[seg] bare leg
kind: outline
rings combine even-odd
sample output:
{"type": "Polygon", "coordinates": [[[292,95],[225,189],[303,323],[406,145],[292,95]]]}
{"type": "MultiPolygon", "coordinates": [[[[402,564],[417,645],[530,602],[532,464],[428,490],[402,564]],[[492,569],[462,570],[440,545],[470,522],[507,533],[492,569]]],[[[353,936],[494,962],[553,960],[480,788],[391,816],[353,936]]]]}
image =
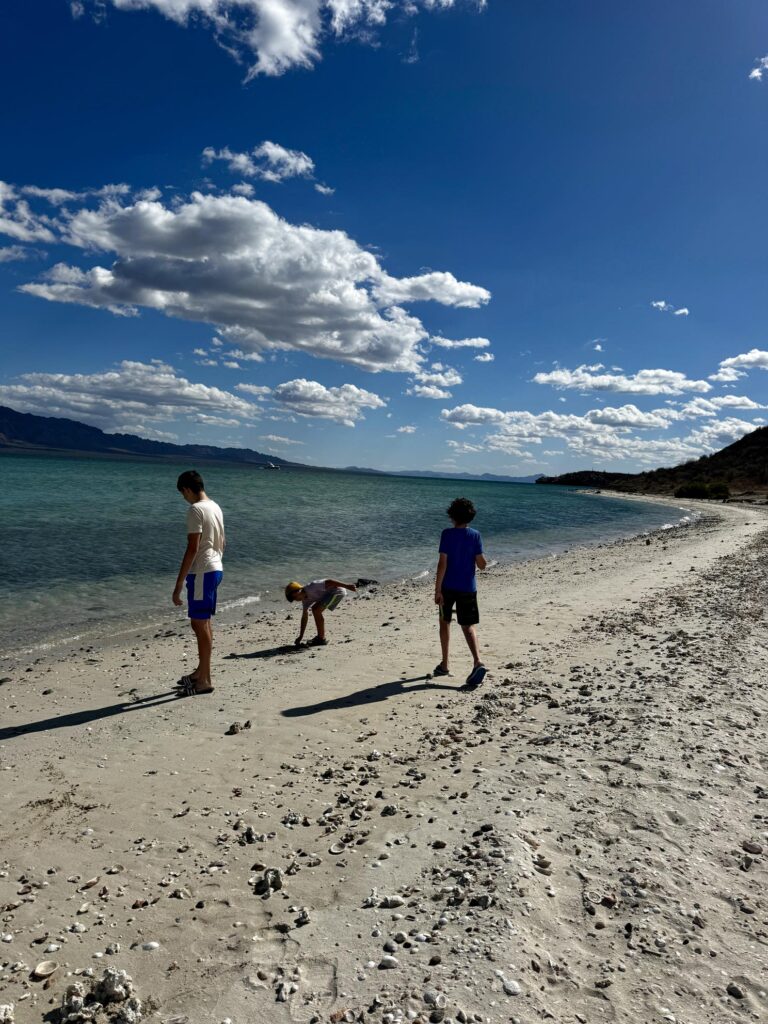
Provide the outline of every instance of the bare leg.
{"type": "Polygon", "coordinates": [[[312,610],[317,631],[317,635],[319,639],[325,639],[325,629],[323,613],[321,609],[317,607],[313,607],[312,610]]]}
{"type": "Polygon", "coordinates": [[[467,643],[473,658],[474,666],[481,664],[475,625],[471,626],[463,626],[462,629],[467,643]]]}
{"type": "Polygon", "coordinates": [[[441,666],[446,670],[448,669],[449,648],[450,636],[450,623],[441,618],[439,624],[439,631],[442,656],[441,666]]]}
{"type": "Polygon", "coordinates": [[[213,640],[212,628],[210,620],[191,619],[190,622],[197,639],[199,661],[199,665],[194,676],[197,691],[206,691],[212,689],[211,678],[211,660],[213,640]]]}

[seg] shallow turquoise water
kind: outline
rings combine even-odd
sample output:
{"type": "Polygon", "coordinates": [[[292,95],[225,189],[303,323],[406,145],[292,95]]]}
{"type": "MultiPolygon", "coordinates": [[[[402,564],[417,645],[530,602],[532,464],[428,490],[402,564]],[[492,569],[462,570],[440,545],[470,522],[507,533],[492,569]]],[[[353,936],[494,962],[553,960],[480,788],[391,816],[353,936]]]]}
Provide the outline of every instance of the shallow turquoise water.
{"type": "MultiPolygon", "coordinates": [[[[224,509],[228,543],[220,602],[224,608],[277,600],[284,582],[332,575],[338,578],[366,576],[384,581],[432,572],[440,530],[448,524],[444,510],[453,497],[466,494],[479,507],[475,525],[482,533],[488,558],[504,562],[654,529],[677,521],[688,513],[653,504],[580,494],[564,488],[282,470],[278,472],[218,466],[205,469],[206,490],[224,509]]],[[[16,649],[52,638],[179,618],[169,599],[185,543],[185,504],[174,488],[177,474],[189,466],[111,460],[24,456],[0,457],[0,521],[4,525],[0,552],[0,650],[16,649]]]]}

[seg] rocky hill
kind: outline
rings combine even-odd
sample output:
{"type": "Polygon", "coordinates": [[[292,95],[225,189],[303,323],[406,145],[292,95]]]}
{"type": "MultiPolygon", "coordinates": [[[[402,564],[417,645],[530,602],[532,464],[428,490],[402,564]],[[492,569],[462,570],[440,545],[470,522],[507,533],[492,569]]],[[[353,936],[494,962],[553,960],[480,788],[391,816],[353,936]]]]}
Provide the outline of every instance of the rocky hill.
{"type": "Polygon", "coordinates": [[[541,477],[536,483],[570,486],[596,487],[635,493],[673,494],[683,488],[687,489],[716,488],[715,494],[688,494],[688,496],[720,496],[716,485],[725,485],[731,493],[757,492],[764,493],[768,490],[768,427],[760,427],[718,452],[676,466],[634,474],[588,471],[575,472],[552,477],[541,477]]]}

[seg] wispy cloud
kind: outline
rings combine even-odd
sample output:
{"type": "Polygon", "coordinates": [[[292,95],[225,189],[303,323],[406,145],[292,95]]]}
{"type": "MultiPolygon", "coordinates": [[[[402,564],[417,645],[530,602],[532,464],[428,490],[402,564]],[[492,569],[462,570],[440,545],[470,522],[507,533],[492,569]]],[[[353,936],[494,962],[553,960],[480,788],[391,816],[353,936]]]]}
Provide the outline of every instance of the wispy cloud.
{"type": "Polygon", "coordinates": [[[268,442],[274,445],[285,446],[305,445],[305,442],[300,440],[289,438],[281,435],[271,434],[266,434],[264,435],[260,435],[260,439],[268,442]]]}
{"type": "Polygon", "coordinates": [[[29,258],[36,253],[34,250],[24,246],[16,245],[0,247],[0,263],[17,261],[21,261],[29,258]]]}
{"type": "Polygon", "coordinates": [[[676,307],[672,304],[664,300],[655,300],[650,303],[652,308],[662,312],[669,312],[673,315],[686,317],[690,314],[690,310],[686,307],[676,307]]]}
{"type": "Polygon", "coordinates": [[[754,67],[749,74],[749,79],[758,81],[762,80],[763,76],[768,70],[768,54],[756,61],[755,67],[754,67]]]}

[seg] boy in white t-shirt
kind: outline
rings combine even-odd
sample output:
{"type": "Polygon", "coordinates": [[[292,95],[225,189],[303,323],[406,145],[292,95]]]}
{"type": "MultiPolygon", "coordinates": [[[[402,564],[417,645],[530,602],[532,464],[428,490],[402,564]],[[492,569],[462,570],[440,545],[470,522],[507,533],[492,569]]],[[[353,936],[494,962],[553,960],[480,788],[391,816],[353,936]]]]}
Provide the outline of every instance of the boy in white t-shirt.
{"type": "Polygon", "coordinates": [[[224,522],[221,507],[206,495],[202,476],[193,469],[180,474],[176,487],[190,506],[186,516],[187,546],[181,564],[172,598],[174,605],[182,606],[182,589],[186,583],[189,617],[198,645],[198,666],[193,672],[182,677],[178,684],[182,695],[189,696],[214,692],[211,680],[211,658],[213,642],[211,616],[215,614],[217,591],[223,576],[223,555],[225,544],[224,522]]]}

